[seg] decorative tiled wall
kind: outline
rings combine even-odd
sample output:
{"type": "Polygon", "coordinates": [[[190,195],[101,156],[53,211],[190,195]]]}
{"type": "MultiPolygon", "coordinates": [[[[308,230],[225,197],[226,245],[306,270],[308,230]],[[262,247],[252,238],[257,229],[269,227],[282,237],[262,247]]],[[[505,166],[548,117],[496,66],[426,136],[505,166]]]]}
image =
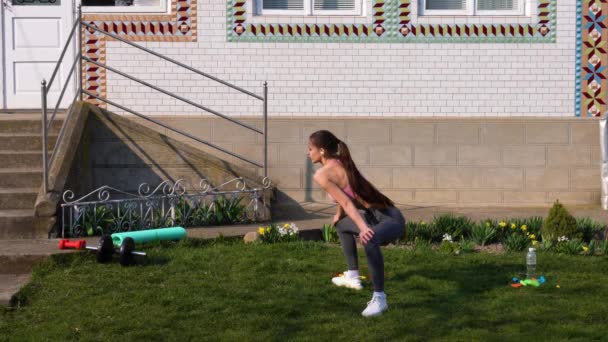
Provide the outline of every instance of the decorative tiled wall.
{"type": "Polygon", "coordinates": [[[341,41],[364,42],[399,42],[406,43],[429,42],[514,42],[555,42],[555,0],[538,0],[537,23],[530,24],[421,24],[411,15],[412,0],[373,0],[372,11],[372,22],[368,24],[308,24],[252,23],[247,22],[246,0],[228,0],[227,14],[228,18],[227,33],[229,41],[341,41]]]}
{"type": "Polygon", "coordinates": [[[608,63],[606,30],[608,23],[608,5],[607,0],[577,0],[577,18],[576,22],[577,32],[576,73],[576,84],[575,88],[576,94],[575,111],[577,116],[601,116],[606,112],[607,68],[608,63]]]}
{"type": "MultiPolygon", "coordinates": [[[[83,22],[93,25],[105,31],[119,36],[130,41],[148,41],[191,42],[196,41],[197,37],[196,20],[197,15],[196,0],[172,0],[171,7],[171,14],[165,15],[146,15],[142,14],[136,15],[110,14],[87,14],[83,16],[83,22]]],[[[92,60],[105,64],[106,60],[106,41],[114,39],[101,33],[85,28],[82,33],[84,54],[92,60]]],[[[83,63],[83,89],[101,97],[106,97],[106,70],[91,63],[83,63]]],[[[106,107],[103,103],[89,96],[88,101],[106,107]]]]}
{"type": "MultiPolygon", "coordinates": [[[[180,1],[191,6],[191,29],[184,34],[172,26],[154,26],[150,30],[140,25],[138,34],[132,23],[143,18],[152,21],[149,16],[86,16],[131,39],[160,41],[151,47],[160,49],[166,54],[225,80],[255,91],[265,79],[269,81],[271,115],[352,116],[586,116],[600,115],[606,111],[606,53],[605,48],[607,0],[535,1],[529,18],[487,18],[464,24],[466,18],[431,20],[418,16],[415,0],[368,0],[367,17],[347,18],[328,17],[314,20],[293,16],[274,21],[278,17],[251,16],[252,0],[212,0],[205,4],[205,12],[197,12],[194,2],[180,1]],[[197,14],[205,32],[196,32],[197,14]],[[183,47],[167,42],[184,39],[183,47]],[[314,67],[318,61],[327,62],[324,66],[314,67]],[[358,42],[391,44],[349,44],[358,42]],[[184,49],[190,52],[187,59],[183,54],[184,49]]],[[[102,69],[87,66],[89,89],[105,93],[106,88],[116,97],[125,94],[145,112],[153,114],[198,115],[178,102],[150,100],[152,90],[131,91],[131,86],[108,75],[109,89],[102,69]]],[[[205,98],[219,106],[213,108],[230,115],[248,115],[251,104],[236,99],[222,107],[222,90],[204,91],[208,85],[199,80],[189,79],[178,71],[157,82],[159,86],[197,98],[205,98]]],[[[106,56],[106,41],[96,35],[87,40],[87,53],[120,69],[141,77],[157,71],[142,72],[146,60],[153,64],[154,59],[139,55],[143,63],[136,68],[126,62],[131,50],[112,43],[106,56]]]]}

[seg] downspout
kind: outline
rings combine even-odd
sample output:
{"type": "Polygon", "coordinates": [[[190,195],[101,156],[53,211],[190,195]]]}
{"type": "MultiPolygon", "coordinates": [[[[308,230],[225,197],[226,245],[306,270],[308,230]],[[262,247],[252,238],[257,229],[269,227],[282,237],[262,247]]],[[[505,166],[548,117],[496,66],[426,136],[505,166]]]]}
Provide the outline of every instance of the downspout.
{"type": "Polygon", "coordinates": [[[601,206],[603,210],[608,210],[608,139],[608,130],[607,119],[608,113],[605,113],[604,117],[599,120],[600,128],[600,135],[601,157],[601,206]]]}

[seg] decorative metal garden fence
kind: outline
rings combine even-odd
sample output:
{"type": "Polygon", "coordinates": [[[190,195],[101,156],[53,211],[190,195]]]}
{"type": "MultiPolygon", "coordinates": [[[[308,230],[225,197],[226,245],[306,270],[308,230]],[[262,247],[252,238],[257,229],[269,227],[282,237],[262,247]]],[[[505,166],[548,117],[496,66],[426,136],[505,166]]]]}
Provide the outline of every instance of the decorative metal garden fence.
{"type": "Polygon", "coordinates": [[[267,177],[262,180],[261,187],[251,188],[243,178],[236,178],[214,187],[207,180],[201,180],[197,188],[192,187],[188,182],[182,179],[173,182],[168,180],[161,183],[153,189],[148,183],[140,184],[137,194],[126,192],[107,186],[103,186],[76,200],[74,192],[70,190],[64,191],[61,207],[61,235],[73,237],[108,234],[119,232],[175,226],[191,227],[265,221],[270,219],[267,203],[268,194],[271,190],[271,181],[267,177]],[[235,185],[234,190],[227,190],[231,185],[235,185]]]}

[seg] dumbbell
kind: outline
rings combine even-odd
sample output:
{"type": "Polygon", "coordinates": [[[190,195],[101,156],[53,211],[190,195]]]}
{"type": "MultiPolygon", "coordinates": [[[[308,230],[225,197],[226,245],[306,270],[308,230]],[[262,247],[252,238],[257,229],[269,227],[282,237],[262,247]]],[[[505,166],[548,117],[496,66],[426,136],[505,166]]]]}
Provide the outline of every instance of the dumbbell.
{"type": "Polygon", "coordinates": [[[125,238],[119,249],[114,248],[111,236],[102,236],[100,239],[97,247],[91,247],[87,246],[86,249],[96,251],[96,258],[98,262],[103,263],[109,262],[112,258],[112,253],[118,253],[120,256],[120,264],[123,266],[127,266],[133,264],[135,254],[136,255],[146,257],[146,253],[133,250],[135,247],[135,243],[133,239],[129,237],[125,238]]]}
{"type": "Polygon", "coordinates": [[[86,240],[81,240],[71,241],[67,239],[61,239],[58,245],[59,249],[85,249],[86,245],[86,240]]]}

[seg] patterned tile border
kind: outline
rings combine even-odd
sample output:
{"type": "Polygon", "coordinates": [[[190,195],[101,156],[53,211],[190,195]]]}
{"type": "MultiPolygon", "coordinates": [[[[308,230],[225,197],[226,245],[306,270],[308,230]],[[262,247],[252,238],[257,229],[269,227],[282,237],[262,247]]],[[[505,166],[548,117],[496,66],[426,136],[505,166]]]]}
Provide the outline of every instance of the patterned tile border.
{"type": "MultiPolygon", "coordinates": [[[[135,15],[113,14],[83,14],[83,21],[131,41],[147,41],[186,42],[197,41],[197,9],[196,0],[171,0],[171,14],[163,15],[149,15],[141,14],[135,15]]],[[[113,39],[95,31],[84,29],[82,33],[83,53],[92,60],[105,64],[106,56],[106,41],[113,39]]],[[[101,97],[106,97],[106,70],[91,63],[85,63],[83,67],[83,88],[101,97]]],[[[105,107],[105,103],[101,103],[97,99],[88,97],[87,101],[105,107]]]]}
{"type": "Polygon", "coordinates": [[[608,23],[607,17],[608,11],[607,0],[577,0],[577,17],[576,22],[577,28],[576,39],[577,43],[575,72],[576,76],[575,85],[575,116],[600,117],[606,112],[607,67],[608,61],[606,30],[608,23]]]}
{"type": "Polygon", "coordinates": [[[477,43],[481,42],[520,43],[532,42],[545,43],[554,43],[556,39],[556,0],[539,0],[537,10],[538,22],[534,24],[495,24],[433,25],[419,24],[411,20],[411,0],[373,0],[372,24],[260,24],[247,22],[246,0],[228,0],[227,9],[227,41],[287,41],[308,42],[339,41],[362,42],[398,42],[407,43],[454,42],[477,43]]]}

